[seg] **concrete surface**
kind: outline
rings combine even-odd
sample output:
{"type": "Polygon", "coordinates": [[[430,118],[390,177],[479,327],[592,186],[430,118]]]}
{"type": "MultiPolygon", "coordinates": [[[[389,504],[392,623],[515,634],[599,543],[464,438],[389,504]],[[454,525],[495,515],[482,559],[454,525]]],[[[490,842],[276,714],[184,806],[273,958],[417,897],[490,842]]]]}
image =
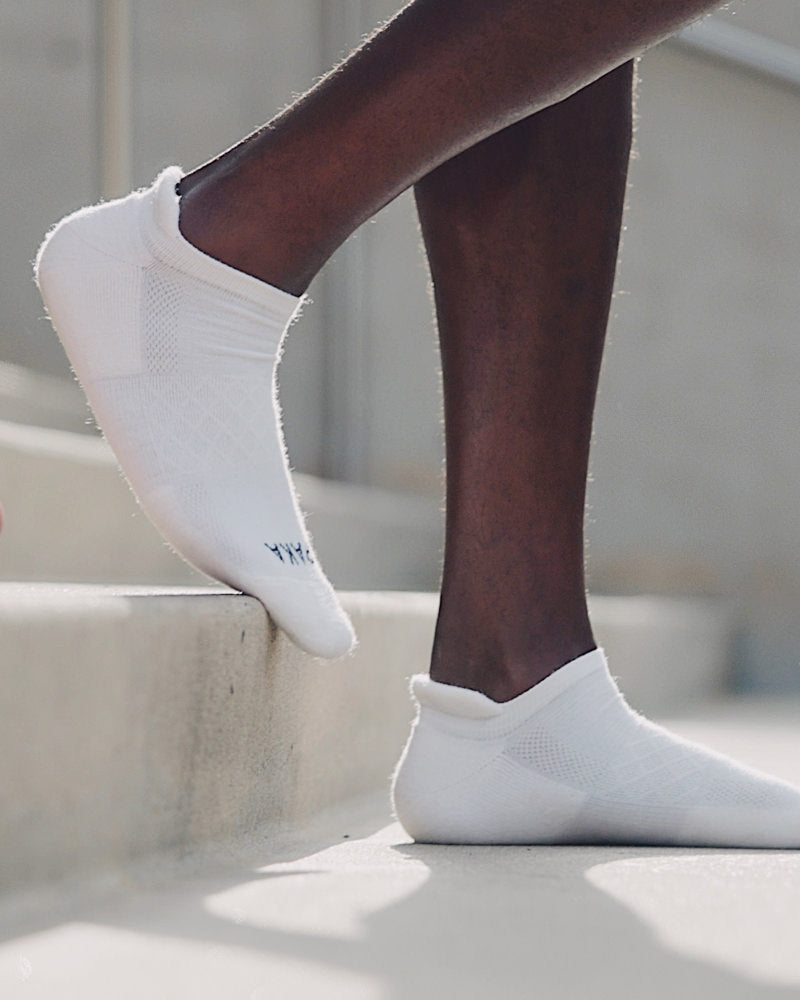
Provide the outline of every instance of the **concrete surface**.
{"type": "Polygon", "coordinates": [[[130,583],[201,584],[209,581],[174,554],[141,512],[107,445],[99,437],[0,421],[0,498],[5,512],[0,544],[0,579],[130,583]]]}
{"type": "MultiPolygon", "coordinates": [[[[411,715],[406,678],[427,668],[437,606],[433,593],[343,594],[361,642],[355,655],[330,664],[304,655],[272,625],[257,600],[211,589],[108,587],[0,583],[0,803],[0,893],[88,871],[115,871],[154,851],[188,852],[262,835],[263,830],[297,830],[321,810],[359,795],[384,789],[405,740],[411,715]]],[[[592,601],[598,635],[632,704],[644,710],[672,708],[679,696],[684,707],[720,689],[722,680],[709,668],[725,656],[724,618],[685,603],[629,600],[592,601]]]]}
{"type": "Polygon", "coordinates": [[[316,660],[301,652],[271,624],[258,601],[232,593],[0,585],[0,785],[0,891],[7,892],[81,872],[118,871],[137,857],[160,850],[179,854],[273,831],[297,830],[321,810],[369,791],[384,790],[407,734],[411,712],[406,678],[427,663],[436,601],[432,595],[350,594],[344,599],[361,641],[355,654],[335,662],[316,660]]]}
{"type": "MultiPolygon", "coordinates": [[[[30,581],[191,584],[210,582],[170,549],[139,508],[106,443],[100,437],[0,420],[0,499],[6,512],[0,542],[0,579],[30,581]]],[[[295,481],[319,555],[334,585],[343,589],[433,589],[438,585],[441,547],[441,520],[436,505],[414,496],[295,475],[295,481]]]]}
{"type": "MultiPolygon", "coordinates": [[[[434,1000],[494,998],[552,1000],[777,1000],[800,997],[800,853],[646,848],[459,848],[411,844],[384,812],[374,811],[371,820],[355,810],[335,816],[292,840],[268,838],[251,855],[225,867],[150,869],[131,873],[125,885],[38,900],[40,904],[0,915],[0,994],[6,1000],[142,1000],[212,1000],[434,1000]]],[[[800,782],[800,703],[721,704],[672,726],[680,731],[800,782]]]]}
{"type": "MultiPolygon", "coordinates": [[[[98,437],[0,420],[0,495],[5,515],[0,541],[0,580],[78,583],[214,585],[174,553],[140,510],[106,443],[98,437]]],[[[294,476],[320,558],[334,584],[340,589],[379,590],[434,590],[438,588],[441,556],[441,517],[425,499],[298,475],[294,476]]],[[[644,710],[665,710],[684,701],[688,690],[694,698],[720,689],[730,657],[730,636],[734,622],[729,605],[709,599],[595,597],[593,607],[602,641],[614,649],[619,664],[653,662],[628,694],[644,710]]]]}

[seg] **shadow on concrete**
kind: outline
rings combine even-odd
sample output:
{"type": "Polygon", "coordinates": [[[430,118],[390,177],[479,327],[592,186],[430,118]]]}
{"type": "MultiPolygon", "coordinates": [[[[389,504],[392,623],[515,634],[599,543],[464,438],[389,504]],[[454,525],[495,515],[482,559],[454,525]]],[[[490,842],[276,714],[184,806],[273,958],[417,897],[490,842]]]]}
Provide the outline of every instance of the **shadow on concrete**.
{"type": "MultiPolygon", "coordinates": [[[[451,847],[398,843],[397,826],[369,838],[343,842],[316,853],[273,864],[260,871],[244,870],[194,879],[176,888],[134,892],[122,899],[88,907],[77,919],[143,936],[142,956],[154,937],[192,946],[175,948],[175,961],[186,965],[183,981],[189,991],[196,975],[197,996],[206,996],[196,945],[226,953],[232,966],[244,956],[257,962],[262,983],[249,997],[269,996],[270,962],[289,962],[312,973],[315,983],[328,974],[331,982],[352,979],[352,987],[329,995],[419,1000],[450,998],[646,998],[653,1000],[681,997],[774,1000],[797,997],[800,978],[782,985],[774,975],[739,972],[728,961],[688,955],[668,944],[649,922],[598,886],[588,873],[617,862],[634,863],[642,890],[671,864],[692,861],[695,907],[705,907],[703,870],[723,864],[731,871],[764,863],[766,878],[777,853],[580,847],[451,847]]],[[[720,915],[708,900],[707,921],[718,933],[720,915]]],[[[308,992],[272,995],[325,996],[311,984],[308,992]]],[[[768,922],[776,916],[766,911],[758,918],[768,922]]],[[[795,864],[794,855],[782,854],[788,865],[795,864]]]]}

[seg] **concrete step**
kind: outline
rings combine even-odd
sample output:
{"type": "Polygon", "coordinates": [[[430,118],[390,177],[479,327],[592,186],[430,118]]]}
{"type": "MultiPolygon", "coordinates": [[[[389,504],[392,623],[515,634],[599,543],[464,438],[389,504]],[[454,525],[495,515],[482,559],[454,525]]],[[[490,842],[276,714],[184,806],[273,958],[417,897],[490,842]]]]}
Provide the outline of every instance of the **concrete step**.
{"type": "MultiPolygon", "coordinates": [[[[648,1000],[789,1000],[800,995],[799,903],[800,852],[603,847],[453,847],[411,844],[383,810],[370,816],[338,816],[289,840],[264,842],[252,854],[225,865],[191,871],[176,863],[164,870],[137,870],[121,888],[47,898],[38,909],[0,908],[0,994],[6,1000],[141,1000],[146,997],[204,1000],[439,1000],[443,998],[545,1000],[644,998],[648,1000]]],[[[800,784],[800,703],[730,702],[671,725],[680,732],[800,784]]]]}
{"type": "MultiPolygon", "coordinates": [[[[438,599],[432,594],[352,593],[343,595],[361,641],[355,655],[334,663],[314,660],[296,649],[271,623],[258,601],[223,590],[4,583],[0,585],[0,818],[0,891],[11,892],[66,877],[121,869],[147,854],[227,850],[232,843],[262,842],[282,831],[299,829],[328,808],[376,791],[386,794],[388,779],[407,734],[411,711],[406,687],[409,675],[427,668],[438,599]]],[[[723,686],[729,632],[724,609],[690,602],[602,597],[591,600],[597,632],[633,705],[646,711],[665,711],[706,697],[723,686]]]]}
{"type": "Polygon", "coordinates": [[[180,853],[298,828],[331,805],[385,787],[408,729],[410,711],[406,678],[428,661],[436,599],[431,595],[349,594],[344,600],[359,633],[360,646],[352,657],[332,663],[308,658],[271,624],[257,600],[224,592],[0,584],[0,758],[3,762],[0,796],[0,890],[12,891],[72,874],[119,869],[141,855],[157,852],[180,853]]]}
{"type": "Polygon", "coordinates": [[[96,429],[83,394],[75,380],[65,377],[57,377],[6,362],[0,362],[0,420],[48,428],[54,428],[86,435],[96,435],[96,429]]]}
{"type": "MultiPolygon", "coordinates": [[[[0,420],[0,500],[6,513],[0,541],[0,580],[199,585],[210,582],[171,551],[138,507],[106,443],[98,437],[0,420]]],[[[441,546],[441,517],[435,500],[296,475],[295,480],[321,562],[335,586],[342,589],[434,589],[438,583],[441,546]]]]}

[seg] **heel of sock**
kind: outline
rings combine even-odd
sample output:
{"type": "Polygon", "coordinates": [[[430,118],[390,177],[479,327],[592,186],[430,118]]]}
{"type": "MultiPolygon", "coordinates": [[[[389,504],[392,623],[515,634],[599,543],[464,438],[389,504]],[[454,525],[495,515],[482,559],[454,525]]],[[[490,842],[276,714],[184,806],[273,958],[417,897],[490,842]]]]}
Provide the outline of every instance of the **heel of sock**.
{"type": "Polygon", "coordinates": [[[544,844],[564,842],[586,799],[581,792],[540,776],[532,776],[503,752],[503,739],[494,735],[494,719],[466,719],[433,711],[423,704],[393,778],[392,803],[396,817],[409,835],[417,842],[452,844],[544,844]],[[455,733],[466,720],[473,733],[455,733]]]}

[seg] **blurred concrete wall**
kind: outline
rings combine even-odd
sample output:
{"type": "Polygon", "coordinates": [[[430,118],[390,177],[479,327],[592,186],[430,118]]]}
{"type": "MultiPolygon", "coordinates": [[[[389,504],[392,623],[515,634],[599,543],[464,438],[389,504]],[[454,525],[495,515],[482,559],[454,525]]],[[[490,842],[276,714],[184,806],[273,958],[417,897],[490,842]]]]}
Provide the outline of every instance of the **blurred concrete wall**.
{"type": "MultiPolygon", "coordinates": [[[[795,442],[798,417],[800,198],[796,176],[800,157],[800,90],[686,50],[671,41],[641,60],[636,161],[632,166],[626,233],[596,427],[589,532],[591,581],[596,590],[722,593],[737,602],[743,616],[742,661],[752,680],[796,681],[800,639],[800,451],[795,442]]],[[[406,195],[347,243],[312,290],[314,301],[290,340],[282,373],[282,397],[292,460],[303,471],[424,494],[439,503],[442,455],[437,364],[425,269],[410,200],[406,195]]],[[[261,123],[398,5],[397,0],[265,0],[253,5],[222,0],[137,0],[131,3],[131,184],[146,184],[165,163],[197,164],[261,123]]],[[[66,375],[66,364],[42,314],[28,268],[42,232],[64,212],[97,198],[101,189],[101,0],[5,0],[0,7],[0,91],[4,108],[0,264],[0,358],[66,375]]],[[[719,17],[800,48],[800,10],[794,0],[753,0],[719,17]]]]}
{"type": "MultiPolygon", "coordinates": [[[[800,410],[800,288],[796,278],[800,257],[800,191],[798,187],[800,91],[685,51],[673,42],[646,55],[640,66],[636,160],[632,163],[628,218],[597,419],[590,501],[590,577],[599,590],[723,593],[732,597],[742,611],[741,668],[754,683],[798,684],[800,645],[800,454],[796,432],[800,410]]],[[[795,4],[750,3],[727,17],[732,23],[800,45],[800,11],[795,4]]]]}

